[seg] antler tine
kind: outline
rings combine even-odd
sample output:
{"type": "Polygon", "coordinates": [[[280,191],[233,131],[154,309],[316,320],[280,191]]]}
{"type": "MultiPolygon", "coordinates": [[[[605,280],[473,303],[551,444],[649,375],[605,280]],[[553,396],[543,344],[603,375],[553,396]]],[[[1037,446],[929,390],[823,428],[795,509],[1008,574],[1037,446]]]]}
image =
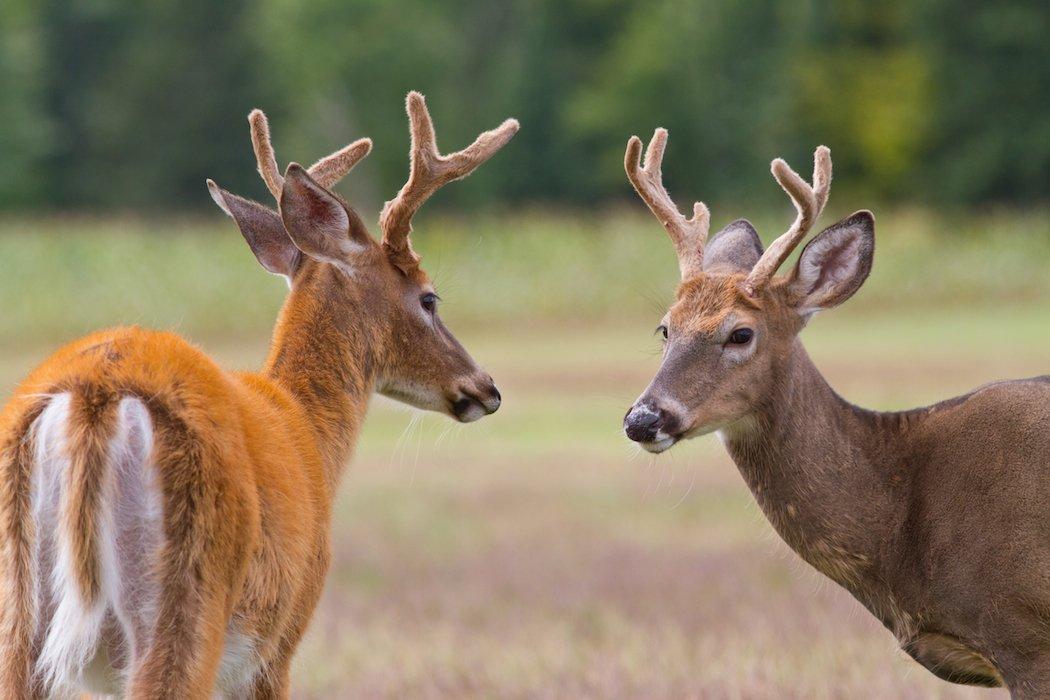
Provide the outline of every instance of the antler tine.
{"type": "Polygon", "coordinates": [[[267,116],[259,109],[253,109],[248,117],[253,147],[256,156],[258,171],[274,198],[279,200],[283,187],[284,179],[279,171],[271,141],[267,116]]]}
{"type": "Polygon", "coordinates": [[[667,129],[657,128],[646,150],[644,167],[641,162],[642,141],[636,136],[632,136],[628,142],[625,157],[625,168],[628,178],[641,198],[667,231],[676,249],[683,281],[697,274],[702,270],[703,248],[708,237],[710,216],[708,208],[701,202],[694,202],[692,218],[686,219],[679,211],[662,183],[661,164],[668,136],[667,129]]]}
{"type": "Polygon", "coordinates": [[[770,281],[778,269],[813,227],[826,205],[830,191],[832,172],[830,150],[825,146],[819,146],[814,153],[813,185],[808,183],[786,164],[783,159],[777,158],[771,163],[771,173],[793,202],[797,211],[796,219],[787,231],[770,244],[745,281],[744,288],[748,294],[753,295],[770,281]]]}
{"type": "Polygon", "coordinates": [[[319,160],[308,168],[308,173],[323,187],[330,188],[336,184],[344,177],[364,158],[370,153],[373,144],[370,138],[362,138],[335,152],[319,160]]]}
{"type": "MultiPolygon", "coordinates": [[[[255,108],[248,116],[250,126],[252,142],[258,165],[258,170],[267,187],[276,200],[280,200],[284,179],[279,170],[271,140],[268,120],[264,112],[255,108]]],[[[308,169],[308,173],[323,187],[330,188],[340,181],[359,162],[370,153],[372,146],[372,139],[362,138],[335,152],[319,160],[308,169]]]]}
{"type": "Polygon", "coordinates": [[[385,203],[380,219],[384,245],[396,251],[407,251],[411,253],[408,238],[412,230],[411,219],[422,204],[438,189],[449,182],[465,177],[490,158],[512,138],[520,127],[516,119],[508,119],[495,129],[483,133],[470,145],[460,151],[447,155],[441,155],[437,147],[434,127],[423,96],[413,90],[406,98],[406,109],[409,117],[411,138],[410,175],[405,184],[393,199],[385,203]]]}

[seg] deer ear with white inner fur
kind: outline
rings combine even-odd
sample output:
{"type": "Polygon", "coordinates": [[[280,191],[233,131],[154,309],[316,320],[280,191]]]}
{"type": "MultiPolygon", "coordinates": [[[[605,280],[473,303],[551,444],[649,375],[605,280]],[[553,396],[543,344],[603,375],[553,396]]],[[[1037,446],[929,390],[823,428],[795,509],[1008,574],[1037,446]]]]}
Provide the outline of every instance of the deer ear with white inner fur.
{"type": "Polygon", "coordinates": [[[853,295],[866,279],[871,269],[874,250],[874,218],[871,212],[862,210],[829,227],[811,240],[803,250],[793,273],[787,282],[788,288],[794,297],[797,310],[803,316],[811,315],[817,311],[838,305],[853,295]]]}
{"type": "Polygon", "coordinates": [[[242,235],[260,263],[268,272],[285,276],[290,280],[294,275],[301,261],[301,253],[288,235],[279,215],[272,210],[256,202],[240,197],[220,188],[215,182],[209,179],[207,183],[211,196],[218,206],[229,216],[234,219],[242,235]]]}
{"type": "Polygon", "coordinates": [[[315,181],[304,168],[293,162],[286,171],[279,204],[280,216],[292,241],[306,255],[325,262],[340,264],[352,263],[354,257],[374,243],[361,219],[340,199],[315,181]]]}

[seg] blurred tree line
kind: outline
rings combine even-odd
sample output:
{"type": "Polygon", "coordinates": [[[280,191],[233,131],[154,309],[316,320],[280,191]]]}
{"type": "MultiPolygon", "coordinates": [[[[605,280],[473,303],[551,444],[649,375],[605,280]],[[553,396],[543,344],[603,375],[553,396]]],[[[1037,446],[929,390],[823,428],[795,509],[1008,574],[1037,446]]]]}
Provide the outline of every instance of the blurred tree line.
{"type": "Polygon", "coordinates": [[[377,148],[345,189],[375,208],[401,185],[407,170],[406,90],[426,93],[443,149],[453,150],[510,114],[522,120],[523,130],[483,173],[440,199],[585,204],[629,195],[622,171],[623,144],[632,132],[648,137],[657,124],[672,130],[665,177],[683,204],[690,198],[776,201],[764,164],[779,153],[803,170],[815,143],[832,146],[837,174],[873,196],[941,204],[1045,201],[1050,179],[1050,10],[1045,0],[884,0],[421,0],[7,0],[0,8],[0,201],[4,208],[174,209],[209,205],[202,181],[210,175],[227,188],[267,201],[254,170],[245,115],[255,105],[269,112],[281,166],[291,159],[308,162],[363,134],[373,137],[377,148]]]}

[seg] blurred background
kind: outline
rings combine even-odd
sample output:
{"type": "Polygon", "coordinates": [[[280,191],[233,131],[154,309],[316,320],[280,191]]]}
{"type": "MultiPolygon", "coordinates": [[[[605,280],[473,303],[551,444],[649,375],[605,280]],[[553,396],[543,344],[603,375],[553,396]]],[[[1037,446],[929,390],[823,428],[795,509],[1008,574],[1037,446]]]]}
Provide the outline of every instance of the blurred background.
{"type": "Polygon", "coordinates": [[[132,323],[178,330],[235,368],[260,363],[285,285],[260,269],[234,227],[209,201],[203,179],[264,202],[271,200],[255,171],[245,115],[255,106],[268,111],[279,162],[313,160],[363,135],[372,136],[376,150],[338,188],[370,221],[406,178],[408,138],[403,99],[409,88],[426,93],[442,149],[452,151],[510,115],[523,122],[518,136],[476,175],[441,191],[417,218],[415,242],[445,301],[442,313],[458,336],[495,377],[506,399],[498,415],[466,428],[377,399],[341,492],[334,529],[335,561],[320,611],[297,659],[295,697],[997,697],[940,682],[898,652],[891,636],[843,592],[814,574],[779,543],[716,439],[703,437],[657,459],[638,452],[620,433],[620,419],[660,363],[653,334],[678,278],[672,247],[624,179],[622,160],[627,136],[671,129],[664,180],[683,210],[695,198],[709,202],[716,228],[742,215],[754,221],[767,241],[788,227],[794,211],[767,171],[771,157],[782,155],[807,175],[814,145],[832,147],[836,178],[825,224],[862,207],[876,212],[878,244],[873,275],[849,305],[815,319],[803,337],[837,391],[863,405],[890,410],[932,402],[994,379],[1044,373],[1050,363],[1050,9],[1045,2],[714,0],[290,0],[230,1],[6,0],[0,9],[0,384],[4,391],[56,346],[96,327],[132,323]]]}

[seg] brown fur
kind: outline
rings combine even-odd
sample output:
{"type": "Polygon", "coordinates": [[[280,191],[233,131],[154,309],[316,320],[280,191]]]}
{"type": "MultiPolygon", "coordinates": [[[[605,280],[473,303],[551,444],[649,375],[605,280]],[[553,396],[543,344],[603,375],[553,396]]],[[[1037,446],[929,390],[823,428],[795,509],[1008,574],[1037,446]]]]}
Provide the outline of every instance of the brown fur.
{"type": "MultiPolygon", "coordinates": [[[[804,249],[792,273],[749,288],[761,255],[757,234],[746,222],[735,222],[713,239],[703,270],[683,282],[665,319],[669,338],[659,372],[624,420],[627,433],[653,451],[668,449],[674,442],[717,430],[770,523],[806,562],[847,589],[894,633],[906,651],[941,679],[987,686],[1007,685],[1015,697],[1050,697],[1050,377],[1000,382],[930,407],[885,414],[854,407],[833,392],[807,355],[797,335],[815,311],[843,303],[863,283],[872,264],[875,219],[868,212],[858,212],[820,233],[804,249]],[[746,328],[752,331],[751,341],[737,345],[731,341],[733,329],[746,328]]],[[[803,211],[819,211],[819,198],[802,207],[793,229],[808,229],[803,211]]],[[[830,181],[830,163],[817,183],[830,181]]]]}
{"type": "MultiPolygon", "coordinates": [[[[253,234],[245,237],[266,267],[290,278],[291,290],[278,318],[268,359],[260,372],[228,372],[179,336],[132,327],[101,331],[60,349],[20,385],[0,416],[0,539],[3,554],[0,674],[0,696],[21,698],[40,694],[29,685],[38,650],[32,640],[34,619],[38,616],[31,577],[35,531],[29,504],[33,468],[33,425],[54,394],[71,394],[67,439],[71,460],[61,512],[74,547],[79,591],[90,601],[99,596],[98,510],[118,404],[125,397],[136,397],[146,405],[153,428],[152,465],[159,477],[165,542],[154,576],[161,590],[152,644],[136,658],[119,637],[106,637],[108,657],[124,661],[128,698],[211,697],[228,631],[250,638],[261,665],[248,692],[255,697],[288,697],[290,662],[319,597],[328,567],[331,506],[339,476],[352,451],[374,390],[464,419],[458,406],[466,400],[475,415],[495,411],[499,393],[435,314],[420,309],[420,298],[434,288],[423,269],[402,270],[368,234],[357,215],[304,170],[291,167],[280,183],[286,238],[280,240],[281,220],[275,212],[212,187],[217,203],[253,234]],[[317,259],[319,250],[339,255],[335,260],[317,259]],[[285,254],[292,245],[302,245],[301,255],[285,254]]],[[[264,117],[253,116],[253,135],[263,160],[273,160],[264,117]]]]}
{"type": "Polygon", "coordinates": [[[3,440],[0,451],[0,521],[3,553],[0,616],[0,687],[6,696],[19,700],[31,697],[29,657],[31,650],[34,609],[33,582],[30,575],[32,565],[33,545],[36,535],[30,508],[33,455],[32,427],[43,408],[42,402],[16,396],[0,416],[3,440]]]}
{"type": "Polygon", "coordinates": [[[100,505],[104,469],[108,460],[109,441],[114,433],[117,396],[97,386],[85,385],[73,389],[67,450],[70,458],[70,468],[66,475],[64,491],[68,500],[61,509],[66,519],[64,529],[72,544],[79,587],[87,603],[95,602],[100,593],[100,578],[96,556],[98,532],[96,515],[100,505]]]}

